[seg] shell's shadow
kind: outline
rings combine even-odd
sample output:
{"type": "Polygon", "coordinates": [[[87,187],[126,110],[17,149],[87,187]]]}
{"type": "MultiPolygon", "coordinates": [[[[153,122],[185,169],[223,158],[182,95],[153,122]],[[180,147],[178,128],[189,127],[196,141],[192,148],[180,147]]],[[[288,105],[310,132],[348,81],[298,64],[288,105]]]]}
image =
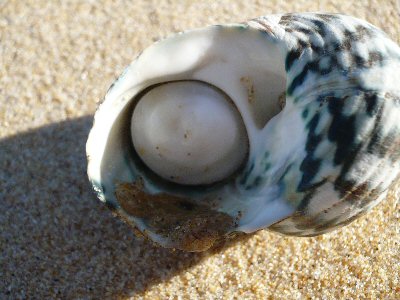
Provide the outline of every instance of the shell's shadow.
{"type": "Polygon", "coordinates": [[[136,237],[127,225],[113,216],[96,198],[89,185],[86,174],[85,142],[92,122],[92,115],[50,125],[11,137],[0,140],[0,197],[3,211],[0,215],[0,263],[2,271],[2,279],[0,283],[0,298],[52,298],[87,298],[122,297],[142,292],[152,285],[168,279],[199,262],[212,252],[205,254],[186,253],[159,248],[136,237]]]}

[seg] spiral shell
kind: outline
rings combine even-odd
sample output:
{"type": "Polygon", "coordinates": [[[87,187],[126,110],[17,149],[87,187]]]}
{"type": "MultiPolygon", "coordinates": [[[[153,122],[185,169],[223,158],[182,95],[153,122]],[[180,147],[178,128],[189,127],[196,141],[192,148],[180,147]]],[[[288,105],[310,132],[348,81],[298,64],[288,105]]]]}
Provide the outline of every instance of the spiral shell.
{"type": "Polygon", "coordinates": [[[163,246],[192,251],[206,250],[216,243],[241,233],[251,233],[265,228],[285,234],[299,236],[314,236],[347,224],[379,203],[396,181],[400,172],[400,48],[380,30],[365,21],[338,14],[303,13],[265,16],[242,24],[220,25],[182,33],[157,43],[143,52],[125,71],[110,89],[95,115],[95,121],[87,143],[89,177],[99,198],[146,237],[163,246]],[[131,116],[148,91],[162,84],[191,81],[208,84],[228,97],[241,115],[247,137],[240,139],[244,161],[236,161],[225,177],[214,182],[198,183],[170,180],[145,162],[131,139],[131,116]]]}

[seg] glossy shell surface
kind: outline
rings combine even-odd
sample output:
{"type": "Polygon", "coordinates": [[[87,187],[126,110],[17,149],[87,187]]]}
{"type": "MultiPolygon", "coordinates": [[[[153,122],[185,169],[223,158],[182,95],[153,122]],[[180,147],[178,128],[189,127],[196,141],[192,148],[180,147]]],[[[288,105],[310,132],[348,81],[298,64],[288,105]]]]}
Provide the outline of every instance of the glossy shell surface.
{"type": "Polygon", "coordinates": [[[303,13],[265,16],[242,24],[220,25],[182,33],[161,41],[147,49],[132,63],[111,87],[95,115],[95,121],[87,142],[88,175],[100,199],[142,234],[160,245],[192,251],[206,250],[218,242],[242,232],[248,233],[267,228],[287,235],[310,236],[324,233],[350,222],[380,202],[398,178],[400,170],[400,48],[379,29],[364,21],[347,16],[334,14],[303,13]],[[130,119],[135,106],[145,92],[154,86],[168,82],[187,80],[204,82],[221,90],[229,96],[241,114],[248,136],[249,148],[247,161],[235,174],[215,184],[198,186],[180,185],[161,178],[147,168],[137,155],[130,139],[130,119]]]}

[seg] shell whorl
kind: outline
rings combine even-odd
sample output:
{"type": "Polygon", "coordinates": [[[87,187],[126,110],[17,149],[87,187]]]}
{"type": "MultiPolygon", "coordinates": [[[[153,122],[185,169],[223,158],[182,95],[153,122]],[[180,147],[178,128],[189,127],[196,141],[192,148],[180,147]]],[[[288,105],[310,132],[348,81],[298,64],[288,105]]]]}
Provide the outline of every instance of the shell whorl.
{"type": "MultiPolygon", "coordinates": [[[[381,30],[363,21],[342,15],[310,14],[287,14],[281,16],[276,24],[277,18],[261,18],[251,21],[251,25],[273,34],[273,28],[279,27],[285,33],[280,35],[287,47],[285,66],[287,73],[286,101],[292,103],[296,110],[300,110],[304,121],[304,133],[306,140],[302,159],[287,157],[286,168],[281,170],[280,185],[290,188],[286,189],[287,200],[293,198],[297,206],[295,213],[281,221],[271,225],[269,229],[291,235],[310,236],[326,232],[348,223],[377,204],[394,182],[400,171],[400,91],[398,87],[400,80],[400,50],[381,30]],[[298,178],[294,185],[293,178],[298,178]]],[[[256,174],[250,173],[249,177],[257,178],[256,174]]]]}

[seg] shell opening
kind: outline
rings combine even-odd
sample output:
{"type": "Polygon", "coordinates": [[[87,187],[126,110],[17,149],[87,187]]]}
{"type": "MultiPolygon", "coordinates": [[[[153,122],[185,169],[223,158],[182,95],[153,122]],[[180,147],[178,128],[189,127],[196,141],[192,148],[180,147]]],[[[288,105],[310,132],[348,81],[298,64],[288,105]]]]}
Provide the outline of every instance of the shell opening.
{"type": "Polygon", "coordinates": [[[134,147],[138,155],[149,168],[164,179],[180,184],[191,185],[201,185],[214,183],[226,179],[236,171],[245,162],[248,151],[248,139],[245,127],[240,114],[230,98],[220,90],[206,83],[198,81],[179,81],[166,83],[153,87],[139,99],[132,115],[131,124],[131,134],[134,147]]]}

